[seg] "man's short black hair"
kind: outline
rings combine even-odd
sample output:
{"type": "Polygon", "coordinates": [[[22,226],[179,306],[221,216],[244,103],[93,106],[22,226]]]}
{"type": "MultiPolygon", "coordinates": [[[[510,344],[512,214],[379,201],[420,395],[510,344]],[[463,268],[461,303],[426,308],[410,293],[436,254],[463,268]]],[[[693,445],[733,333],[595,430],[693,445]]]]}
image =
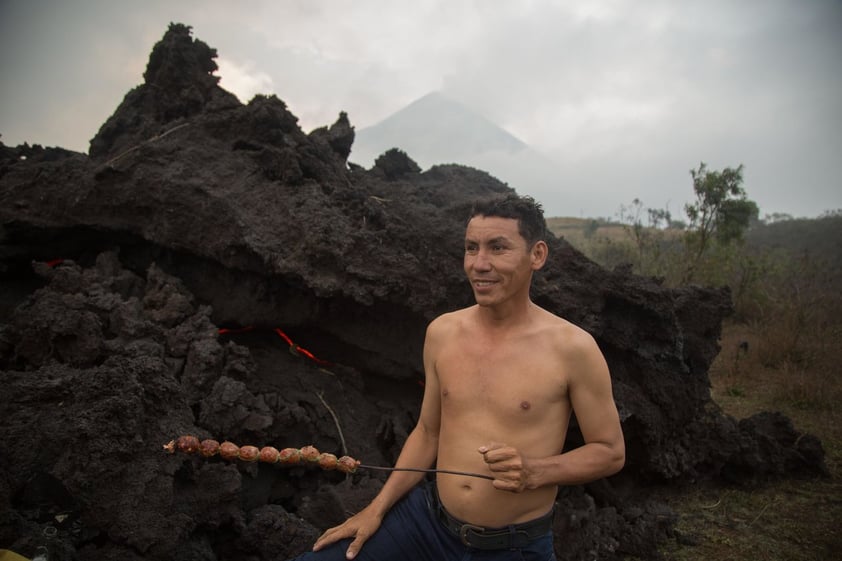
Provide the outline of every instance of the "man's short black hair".
{"type": "Polygon", "coordinates": [[[527,242],[528,247],[532,247],[538,241],[545,240],[547,229],[541,204],[536,201],[531,197],[514,194],[510,194],[502,197],[476,201],[472,208],[469,220],[476,216],[509,218],[518,220],[518,230],[520,234],[527,242]]]}

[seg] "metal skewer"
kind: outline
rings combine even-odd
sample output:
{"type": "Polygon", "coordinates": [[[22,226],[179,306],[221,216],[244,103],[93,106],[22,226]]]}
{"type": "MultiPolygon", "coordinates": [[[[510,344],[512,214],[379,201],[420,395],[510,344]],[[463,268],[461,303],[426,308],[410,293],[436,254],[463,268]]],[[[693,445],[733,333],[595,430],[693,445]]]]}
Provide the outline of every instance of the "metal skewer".
{"type": "Polygon", "coordinates": [[[403,471],[427,473],[440,473],[474,477],[490,480],[494,480],[494,477],[482,474],[475,473],[441,469],[404,468],[393,467],[375,466],[362,464],[358,464],[357,468],[360,468],[383,471],[403,471]]]}

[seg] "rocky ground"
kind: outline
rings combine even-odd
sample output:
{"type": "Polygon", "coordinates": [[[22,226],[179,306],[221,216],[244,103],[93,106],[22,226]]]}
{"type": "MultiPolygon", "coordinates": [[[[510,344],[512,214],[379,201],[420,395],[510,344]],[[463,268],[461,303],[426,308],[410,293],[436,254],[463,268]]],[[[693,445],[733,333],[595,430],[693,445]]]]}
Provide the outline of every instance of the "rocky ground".
{"type": "MultiPolygon", "coordinates": [[[[311,443],[323,451],[351,455],[374,465],[390,466],[416,419],[422,388],[421,347],[426,323],[440,313],[472,302],[461,273],[461,236],[471,201],[512,190],[484,172],[453,164],[422,172],[407,154],[390,150],[369,170],[348,162],[355,133],[345,113],[333,124],[305,134],[281,99],[259,95],[245,105],[217,86],[215,51],[174,23],[151,53],[143,83],[129,93],[91,142],[89,155],[36,146],[0,147],[0,470],[0,546],[31,556],[45,546],[53,559],[269,560],[289,557],[308,549],[319,532],[366,504],[384,479],[382,472],[362,470],[353,475],[165,453],[161,445],[183,433],[246,444],[300,447],[311,443]]],[[[778,414],[762,413],[739,422],[721,412],[710,399],[708,369],[717,352],[722,320],[732,309],[727,290],[697,287],[667,290],[656,281],[598,267],[560,239],[551,238],[551,260],[535,280],[533,301],[591,331],[608,359],[629,453],[625,470],[610,479],[560,490],[555,532],[559,560],[654,558],[658,541],[671,533],[675,515],[649,491],[694,481],[740,483],[769,478],[824,474],[822,444],[778,414]]],[[[567,446],[582,442],[574,426],[567,446]]]]}

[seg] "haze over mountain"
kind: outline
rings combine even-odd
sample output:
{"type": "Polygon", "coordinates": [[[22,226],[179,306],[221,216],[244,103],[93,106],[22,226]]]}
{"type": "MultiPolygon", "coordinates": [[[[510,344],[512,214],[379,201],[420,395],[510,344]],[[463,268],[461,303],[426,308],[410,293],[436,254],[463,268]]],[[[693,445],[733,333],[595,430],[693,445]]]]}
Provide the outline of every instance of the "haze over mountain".
{"type": "MultiPolygon", "coordinates": [[[[482,170],[507,183],[521,194],[533,196],[537,201],[546,202],[550,193],[558,193],[561,188],[561,171],[552,161],[485,117],[466,106],[438,92],[432,92],[415,101],[376,124],[356,131],[356,135],[349,160],[368,168],[380,154],[392,148],[399,148],[405,152],[424,169],[437,164],[454,163],[466,165],[482,170]]],[[[548,214],[559,214],[555,209],[547,208],[548,214]]]]}

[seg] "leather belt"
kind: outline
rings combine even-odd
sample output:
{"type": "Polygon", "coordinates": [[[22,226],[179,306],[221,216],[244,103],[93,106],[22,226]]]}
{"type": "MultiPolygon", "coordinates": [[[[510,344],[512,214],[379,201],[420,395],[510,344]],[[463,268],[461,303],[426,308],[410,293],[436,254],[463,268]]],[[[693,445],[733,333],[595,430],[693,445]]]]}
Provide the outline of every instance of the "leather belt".
{"type": "Polygon", "coordinates": [[[525,547],[534,540],[544,536],[551,531],[555,512],[554,508],[544,516],[534,520],[501,528],[487,528],[467,523],[452,516],[442,505],[438,499],[437,492],[434,491],[434,511],[445,528],[465,545],[473,548],[485,550],[508,549],[525,547]]]}

